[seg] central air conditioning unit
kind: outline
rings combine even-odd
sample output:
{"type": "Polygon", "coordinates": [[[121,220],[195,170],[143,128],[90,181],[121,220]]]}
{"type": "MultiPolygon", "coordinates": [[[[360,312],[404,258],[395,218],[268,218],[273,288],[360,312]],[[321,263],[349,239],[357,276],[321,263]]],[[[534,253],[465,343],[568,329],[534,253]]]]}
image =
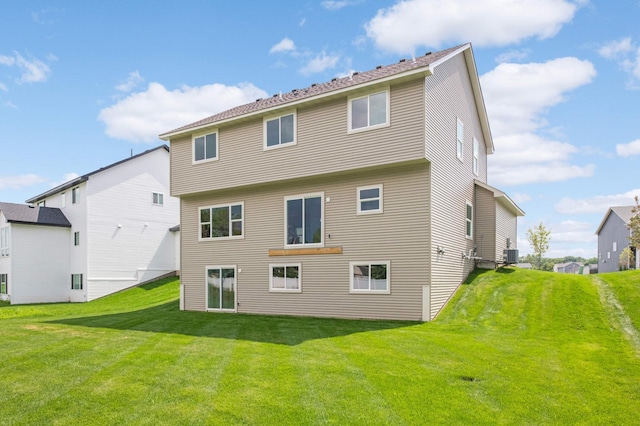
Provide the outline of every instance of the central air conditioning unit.
{"type": "Polygon", "coordinates": [[[513,264],[517,264],[519,255],[518,249],[504,249],[503,252],[503,259],[504,263],[508,265],[513,264]]]}

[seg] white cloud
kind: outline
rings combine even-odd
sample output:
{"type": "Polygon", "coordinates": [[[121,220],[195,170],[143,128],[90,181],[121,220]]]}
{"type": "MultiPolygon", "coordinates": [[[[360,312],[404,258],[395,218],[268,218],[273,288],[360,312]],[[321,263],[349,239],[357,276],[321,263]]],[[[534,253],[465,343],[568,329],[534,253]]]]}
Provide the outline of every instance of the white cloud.
{"type": "Polygon", "coordinates": [[[352,6],[362,2],[362,0],[341,0],[337,1],[331,0],[326,0],[321,2],[321,6],[328,10],[338,10],[348,6],[352,6]]]}
{"type": "Polygon", "coordinates": [[[605,58],[610,59],[614,59],[624,55],[634,50],[631,37],[627,37],[616,41],[612,41],[607,43],[602,46],[597,50],[599,54],[605,58]]]}
{"type": "Polygon", "coordinates": [[[308,75],[325,71],[325,70],[334,68],[341,57],[338,55],[327,55],[324,51],[313,58],[304,66],[299,71],[304,75],[308,75]]]}
{"type": "Polygon", "coordinates": [[[17,104],[16,106],[13,102],[9,101],[5,101],[3,104],[8,107],[15,109],[18,109],[17,104]]]}
{"type": "Polygon", "coordinates": [[[193,122],[235,106],[251,102],[258,98],[264,98],[268,96],[266,92],[249,83],[242,83],[236,86],[227,86],[220,84],[212,84],[199,87],[184,86],[173,91],[167,90],[161,83],[151,82],[146,91],[134,93],[112,105],[100,111],[98,119],[106,124],[106,134],[111,137],[136,142],[152,142],[157,141],[158,135],[190,122],[193,122]]]}
{"type": "Polygon", "coordinates": [[[527,194],[523,193],[514,193],[512,197],[511,197],[514,202],[518,204],[522,204],[527,202],[531,200],[531,196],[527,194]]]}
{"type": "Polygon", "coordinates": [[[135,71],[130,73],[126,80],[116,86],[115,89],[121,92],[129,92],[131,91],[144,81],[144,78],[140,76],[139,71],[135,71]]]}
{"type": "Polygon", "coordinates": [[[554,59],[544,63],[532,63],[522,64],[502,63],[493,70],[481,76],[481,82],[496,148],[495,154],[489,157],[490,171],[489,175],[491,182],[497,185],[513,185],[538,182],[554,182],[575,178],[593,176],[594,165],[579,166],[570,164],[578,149],[570,143],[553,140],[539,134],[543,129],[549,132],[545,115],[550,108],[566,100],[567,93],[591,82],[595,78],[596,70],[590,62],[571,57],[554,59]]]}
{"type": "Polygon", "coordinates": [[[531,51],[530,49],[522,49],[518,50],[511,50],[503,53],[498,56],[495,60],[499,63],[515,61],[521,61],[525,59],[529,55],[531,51]]]}
{"type": "Polygon", "coordinates": [[[631,142],[627,144],[616,144],[616,153],[620,156],[625,157],[636,156],[640,155],[640,139],[631,142]]]}
{"type": "Polygon", "coordinates": [[[5,84],[1,83],[0,84],[0,90],[5,91],[3,92],[7,92],[8,90],[7,86],[5,84]]]}
{"type": "Polygon", "coordinates": [[[413,53],[419,47],[439,47],[446,44],[472,42],[477,46],[505,46],[533,37],[544,39],[555,36],[563,26],[571,21],[582,2],[573,2],[565,0],[522,0],[516,1],[494,0],[405,0],[385,9],[380,9],[374,18],[365,25],[366,33],[380,49],[397,53],[413,53]]]}
{"type": "Polygon", "coordinates": [[[286,52],[291,52],[296,50],[295,44],[294,43],[291,39],[287,38],[283,38],[280,42],[275,45],[271,47],[269,53],[286,52]]]}
{"type": "Polygon", "coordinates": [[[23,83],[42,82],[46,80],[51,71],[48,65],[36,58],[29,60],[26,59],[16,51],[13,57],[10,56],[0,55],[0,65],[13,66],[17,66],[21,72],[21,76],[17,79],[18,83],[23,83]]]}
{"type": "Polygon", "coordinates": [[[555,206],[555,211],[562,214],[599,214],[603,216],[610,207],[615,206],[628,206],[634,204],[634,196],[640,196],[640,188],[620,194],[606,195],[597,196],[584,199],[574,199],[567,197],[562,198],[555,206]]]}
{"type": "Polygon", "coordinates": [[[0,176],[0,189],[4,189],[8,188],[15,189],[19,189],[36,185],[41,183],[45,181],[45,179],[37,175],[33,174],[25,174],[27,175],[9,176],[0,176]]]}
{"type": "Polygon", "coordinates": [[[306,17],[304,17],[304,19],[303,17],[299,23],[299,26],[302,27],[305,25],[306,21],[306,17]]]}
{"type": "Polygon", "coordinates": [[[622,69],[629,74],[629,79],[627,82],[627,88],[632,89],[640,89],[640,48],[635,45],[631,37],[627,37],[616,41],[608,42],[598,49],[598,53],[605,58],[612,60],[616,60],[622,69]]]}

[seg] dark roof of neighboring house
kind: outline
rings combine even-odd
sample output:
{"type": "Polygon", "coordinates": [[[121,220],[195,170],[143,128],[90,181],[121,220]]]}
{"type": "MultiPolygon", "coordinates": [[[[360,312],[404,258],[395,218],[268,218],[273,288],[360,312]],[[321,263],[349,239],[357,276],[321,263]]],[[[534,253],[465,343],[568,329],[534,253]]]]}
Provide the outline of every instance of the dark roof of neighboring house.
{"type": "Polygon", "coordinates": [[[83,175],[62,184],[27,200],[26,203],[35,203],[61,191],[68,189],[88,180],[90,176],[94,175],[103,171],[140,157],[160,149],[164,149],[169,153],[169,148],[165,143],[155,148],[147,150],[139,154],[130,157],[107,166],[83,175]]]}
{"type": "Polygon", "coordinates": [[[635,206],[615,206],[609,208],[602,221],[596,231],[597,236],[608,219],[611,213],[614,213],[622,219],[626,225],[630,220],[634,215],[632,210],[635,206]]]}
{"type": "Polygon", "coordinates": [[[331,81],[319,84],[313,84],[309,87],[302,89],[294,89],[287,93],[276,94],[264,99],[259,99],[254,102],[238,106],[184,126],[175,129],[160,135],[161,139],[167,140],[172,136],[190,130],[205,127],[211,124],[262,111],[297,103],[303,100],[345,90],[361,85],[368,84],[404,73],[419,72],[427,72],[430,65],[434,64],[461,49],[468,49],[470,44],[464,44],[436,52],[428,52],[424,55],[411,59],[403,59],[393,65],[379,66],[372,70],[363,72],[353,72],[348,76],[332,79],[331,81]]]}
{"type": "Polygon", "coordinates": [[[71,224],[62,211],[58,208],[53,208],[37,206],[32,206],[24,204],[4,203],[0,201],[0,209],[9,223],[29,224],[46,226],[71,227],[71,224]]]}

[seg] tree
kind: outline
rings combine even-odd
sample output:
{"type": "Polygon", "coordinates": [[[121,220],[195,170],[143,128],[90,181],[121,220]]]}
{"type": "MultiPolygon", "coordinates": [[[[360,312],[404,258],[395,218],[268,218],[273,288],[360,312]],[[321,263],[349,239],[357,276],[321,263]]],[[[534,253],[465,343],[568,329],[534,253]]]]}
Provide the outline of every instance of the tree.
{"type": "Polygon", "coordinates": [[[541,221],[540,224],[529,229],[526,234],[527,239],[533,250],[537,258],[537,263],[538,269],[541,269],[542,257],[545,254],[549,247],[549,245],[551,230],[545,227],[541,221]]]}
{"type": "Polygon", "coordinates": [[[622,251],[619,257],[619,269],[624,270],[633,269],[635,266],[635,256],[633,250],[629,247],[625,247],[622,251]]]}
{"type": "Polygon", "coordinates": [[[636,195],[634,198],[636,206],[632,208],[631,212],[634,214],[629,221],[628,226],[630,230],[629,243],[630,247],[640,248],[640,206],[639,197],[636,195]]]}

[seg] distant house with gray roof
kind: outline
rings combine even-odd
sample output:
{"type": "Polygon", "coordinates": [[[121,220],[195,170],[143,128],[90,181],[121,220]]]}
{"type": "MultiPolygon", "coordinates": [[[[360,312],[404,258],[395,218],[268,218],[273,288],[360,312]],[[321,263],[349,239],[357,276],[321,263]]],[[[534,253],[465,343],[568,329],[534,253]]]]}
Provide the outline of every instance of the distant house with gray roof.
{"type": "Polygon", "coordinates": [[[78,302],[89,301],[175,271],[179,268],[178,244],[179,234],[179,199],[169,196],[169,147],[163,145],[81,176],[27,200],[27,204],[0,203],[0,299],[9,300],[14,304],[56,302],[78,302]]]}
{"type": "MultiPolygon", "coordinates": [[[[598,238],[598,272],[612,272],[619,271],[621,261],[620,256],[622,252],[629,244],[630,229],[628,224],[633,215],[633,206],[618,206],[609,208],[596,231],[598,238]]],[[[631,247],[631,252],[635,254],[636,260],[636,269],[638,264],[637,247],[631,247]]],[[[624,265],[633,268],[633,264],[624,265]]]]}

